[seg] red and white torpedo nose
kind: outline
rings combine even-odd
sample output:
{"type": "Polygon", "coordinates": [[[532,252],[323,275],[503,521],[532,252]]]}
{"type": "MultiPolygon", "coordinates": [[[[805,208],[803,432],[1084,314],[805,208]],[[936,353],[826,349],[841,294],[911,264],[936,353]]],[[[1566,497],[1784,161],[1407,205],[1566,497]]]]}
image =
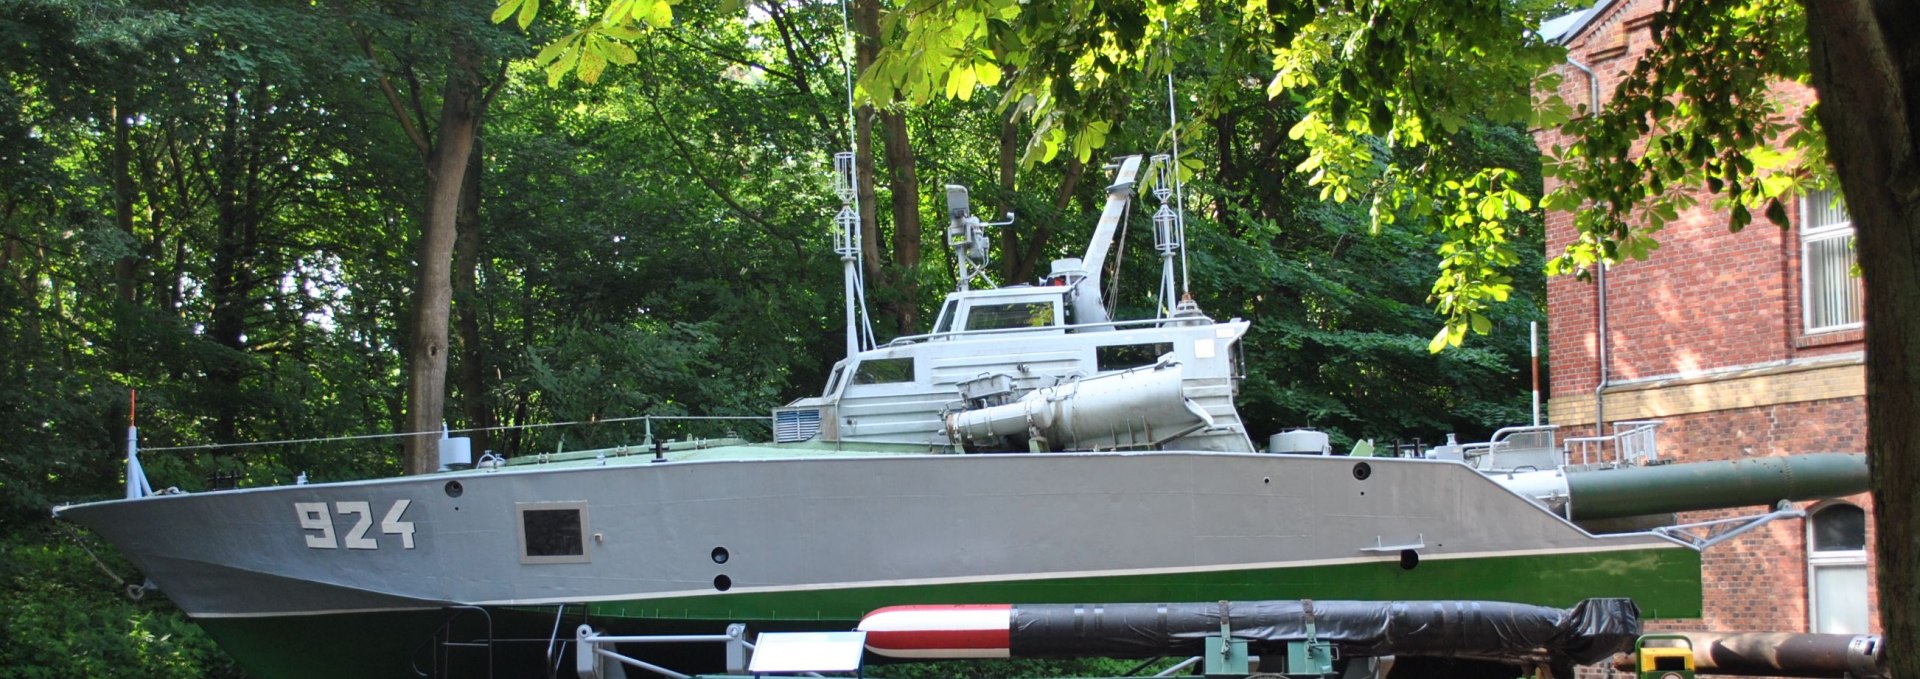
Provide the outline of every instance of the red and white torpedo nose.
{"type": "Polygon", "coordinates": [[[1004,604],[979,605],[909,605],[881,608],[870,613],[858,624],[857,629],[866,632],[866,647],[876,654],[892,658],[913,659],[1008,658],[1013,605],[1004,604]]]}

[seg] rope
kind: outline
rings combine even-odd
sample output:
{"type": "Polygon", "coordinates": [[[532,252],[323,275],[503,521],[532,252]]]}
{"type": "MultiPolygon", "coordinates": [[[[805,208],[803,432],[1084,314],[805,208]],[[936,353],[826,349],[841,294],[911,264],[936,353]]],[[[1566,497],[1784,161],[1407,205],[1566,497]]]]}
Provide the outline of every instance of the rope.
{"type": "Polygon", "coordinates": [[[112,571],[97,554],[86,545],[79,534],[72,529],[68,524],[61,522],[55,522],[54,524],[88,555],[100,572],[115,582],[132,601],[141,601],[147,592],[156,589],[150,582],[139,585],[132,585],[112,571]]]}

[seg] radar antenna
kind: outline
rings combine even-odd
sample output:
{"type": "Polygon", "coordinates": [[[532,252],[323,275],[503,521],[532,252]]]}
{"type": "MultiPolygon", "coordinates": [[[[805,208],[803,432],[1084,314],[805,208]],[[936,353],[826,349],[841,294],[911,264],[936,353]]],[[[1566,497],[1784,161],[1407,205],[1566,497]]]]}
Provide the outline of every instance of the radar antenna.
{"type": "Polygon", "coordinates": [[[949,221],[947,236],[948,245],[954,255],[956,271],[956,291],[969,291],[973,280],[980,279],[992,285],[986,274],[990,258],[990,244],[986,236],[985,227],[1005,227],[1014,223],[1014,213],[1006,213],[1006,222],[983,222],[971,213],[968,188],[961,185],[945,185],[949,221]]]}

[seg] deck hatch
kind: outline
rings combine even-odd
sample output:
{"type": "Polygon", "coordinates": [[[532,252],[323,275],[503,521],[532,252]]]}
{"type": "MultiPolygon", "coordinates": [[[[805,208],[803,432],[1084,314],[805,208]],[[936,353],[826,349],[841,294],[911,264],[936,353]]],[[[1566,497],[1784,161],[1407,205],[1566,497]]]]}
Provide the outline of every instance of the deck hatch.
{"type": "Polygon", "coordinates": [[[588,524],[587,503],[583,501],[516,503],[517,532],[522,564],[588,563],[592,560],[586,549],[586,539],[588,524]]]}

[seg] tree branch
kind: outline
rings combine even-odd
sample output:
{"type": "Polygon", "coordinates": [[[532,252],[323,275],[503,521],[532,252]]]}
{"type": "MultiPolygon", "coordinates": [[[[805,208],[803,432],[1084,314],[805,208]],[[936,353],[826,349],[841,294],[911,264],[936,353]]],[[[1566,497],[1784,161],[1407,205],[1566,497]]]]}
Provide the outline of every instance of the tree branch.
{"type": "Polygon", "coordinates": [[[357,27],[351,27],[353,33],[364,54],[373,64],[378,75],[377,81],[381,91],[410,141],[412,141],[423,159],[431,156],[431,145],[408,113],[389,77],[382,69],[369,36],[362,30],[357,27]]]}
{"type": "Polygon", "coordinates": [[[665,118],[651,97],[646,97],[647,107],[673,145],[677,154],[689,170],[700,183],[742,217],[766,230],[770,235],[779,233],[779,229],[773,224],[748,210],[730,195],[727,191],[696,168],[692,152],[678,136],[672,132],[673,127],[665,118]]]}

